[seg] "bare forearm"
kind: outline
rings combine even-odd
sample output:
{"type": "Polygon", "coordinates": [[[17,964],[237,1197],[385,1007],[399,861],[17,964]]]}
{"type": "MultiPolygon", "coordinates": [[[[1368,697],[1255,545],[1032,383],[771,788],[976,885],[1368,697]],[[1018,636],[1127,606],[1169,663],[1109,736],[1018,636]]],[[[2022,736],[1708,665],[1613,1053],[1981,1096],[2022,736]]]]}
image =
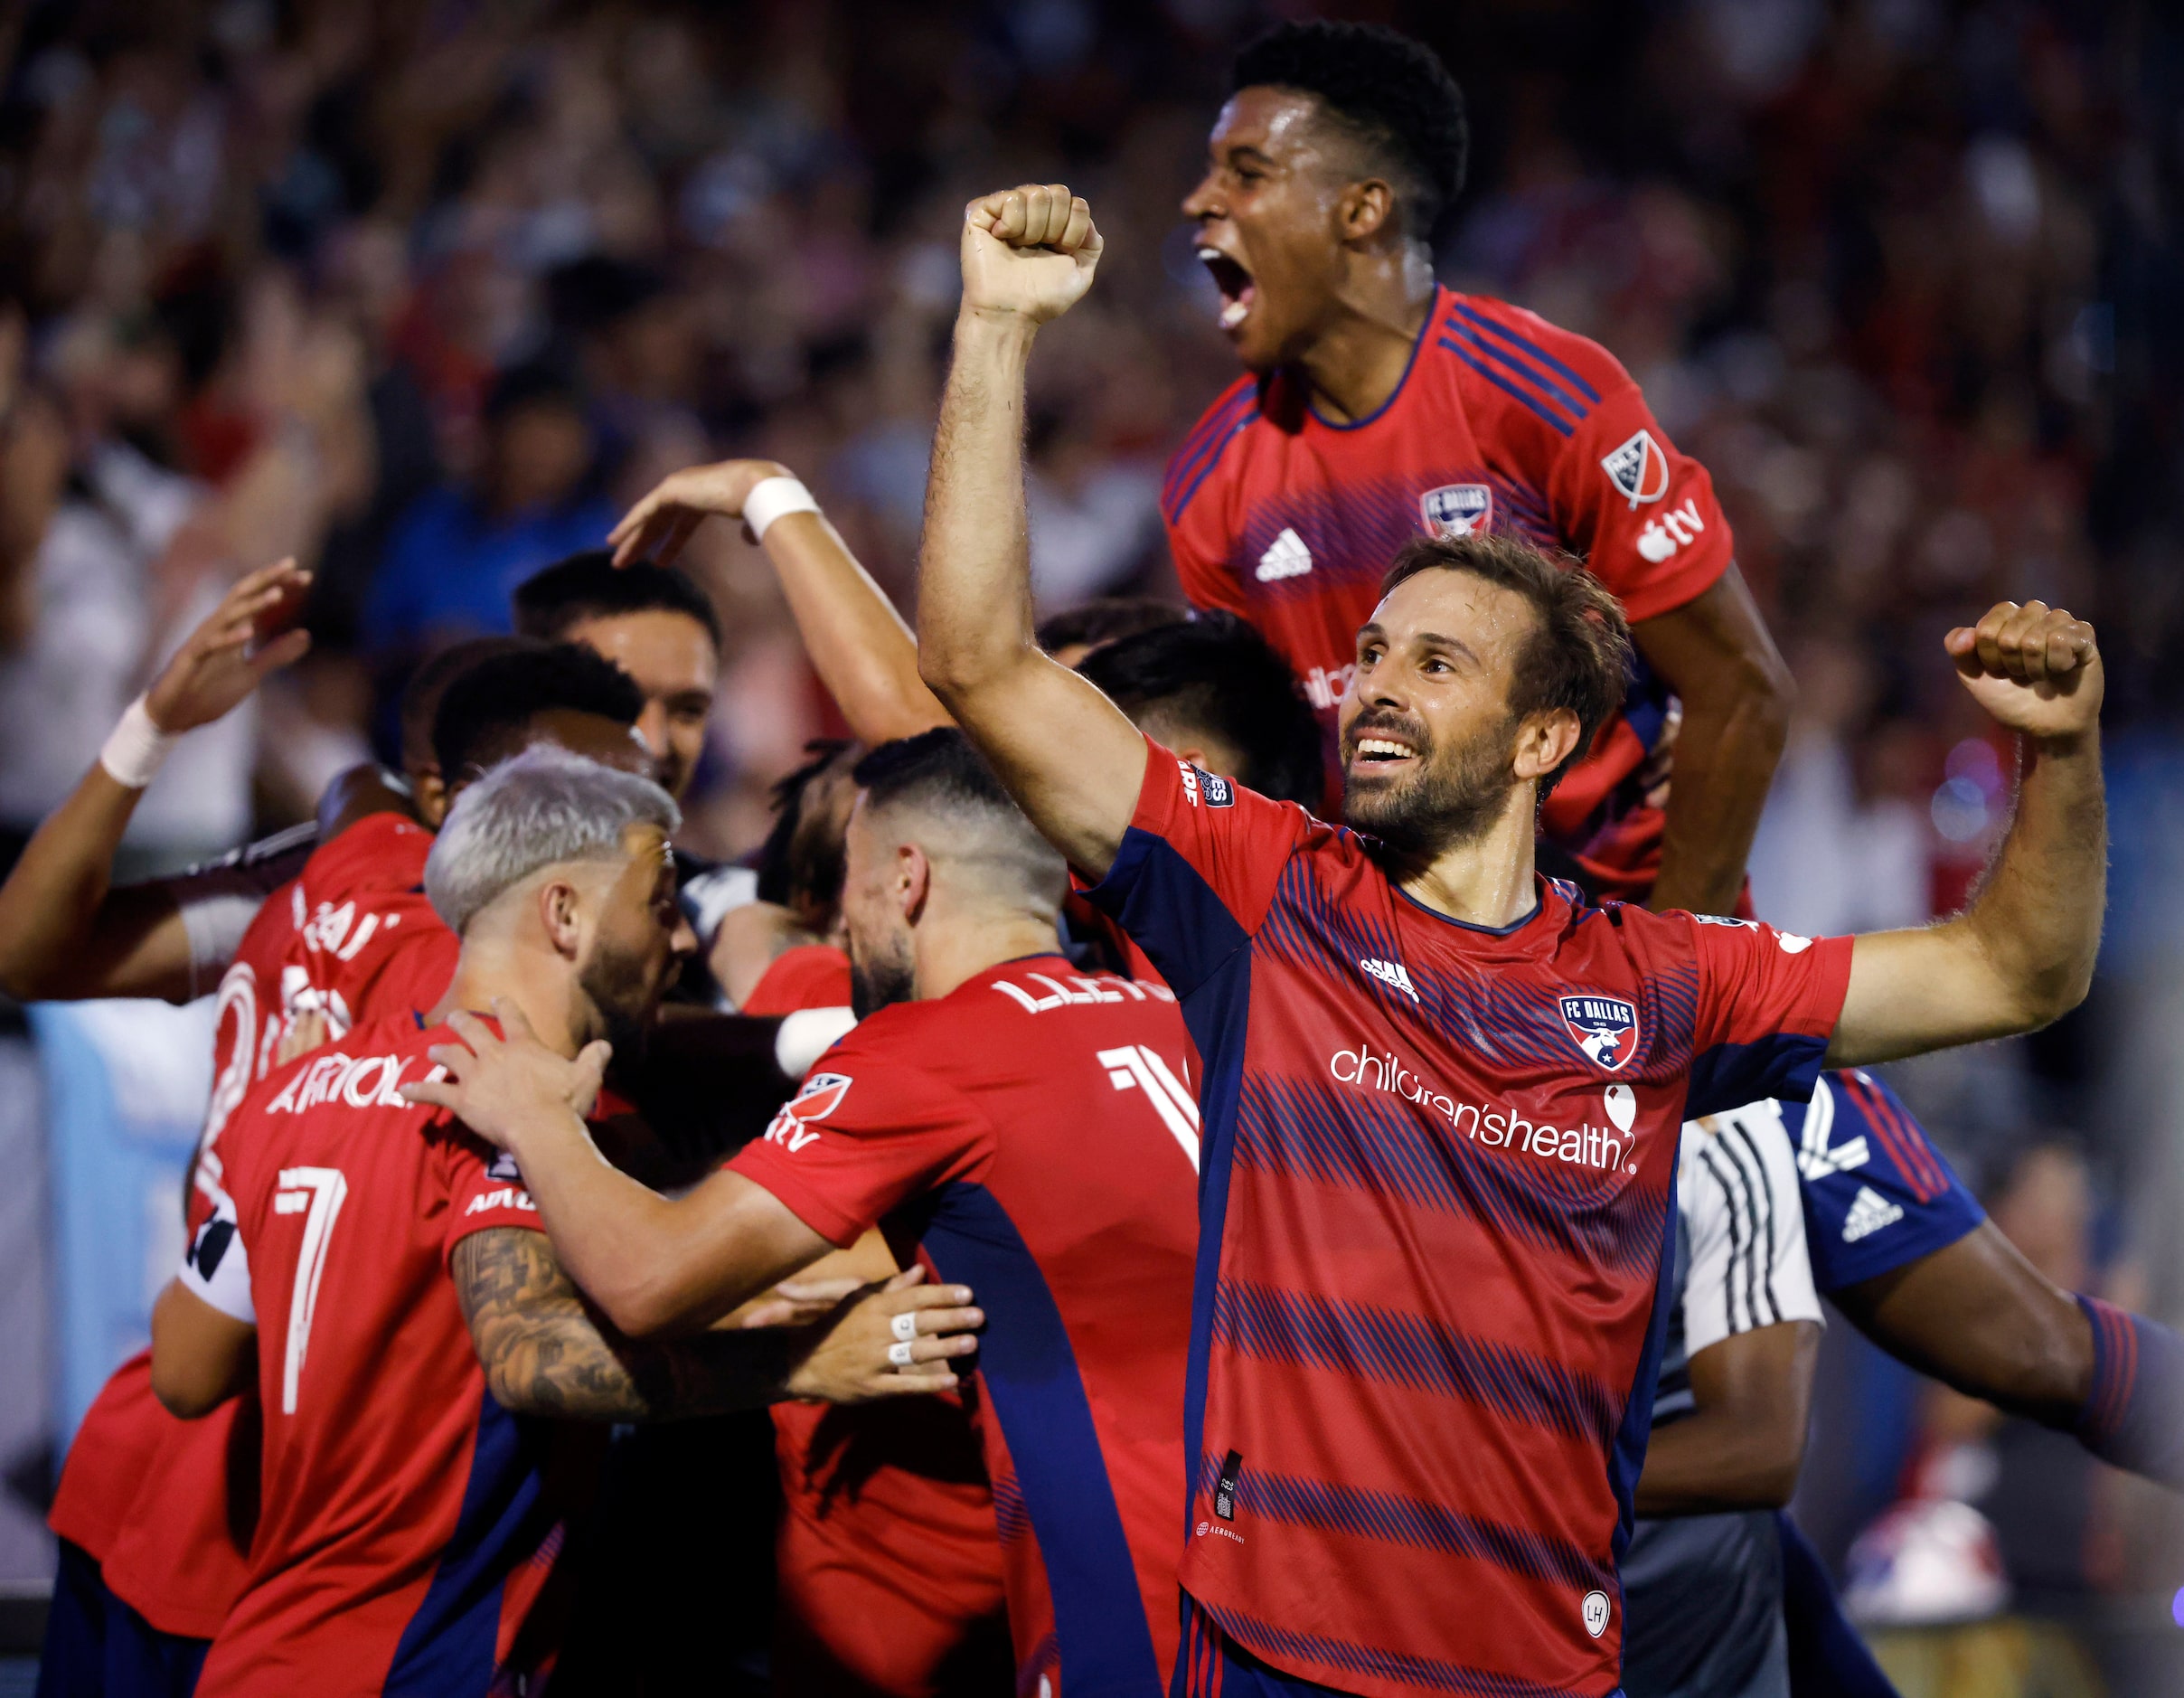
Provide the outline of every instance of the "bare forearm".
{"type": "Polygon", "coordinates": [[[860,740],[872,745],[949,723],[947,712],[919,676],[917,641],[896,608],[823,514],[795,512],[770,524],[763,542],[821,681],[860,740]]]}
{"type": "Polygon", "coordinates": [[[2089,988],[2098,948],[2105,898],[2106,849],[2104,787],[2096,731],[2045,745],[2023,739],[2020,753],[2020,784],[2011,824],[1989,875],[1962,920],[2000,976],[2021,1002],[2024,1027],[2047,1024],[2077,1005],[2089,988]]]}
{"type": "Polygon", "coordinates": [[[1634,1498],[1637,1514],[1652,1516],[1677,1516],[1780,1506],[1787,1503],[1794,1488],[1803,1444],[1786,1448],[1780,1436],[1729,1410],[1702,1410],[1652,1432],[1634,1498]]]}
{"type": "Polygon", "coordinates": [[[738,1232],[734,1219],[718,1215],[706,1205],[716,1191],[710,1185],[679,1200],[664,1198],[608,1165],[598,1152],[572,1109],[555,1122],[532,1127],[514,1154],[561,1265],[622,1333],[641,1337],[701,1327],[775,1283],[824,1250],[818,1240],[801,1259],[782,1257],[761,1234],[738,1232]]]}
{"type": "Polygon", "coordinates": [[[109,888],[113,860],[142,792],[117,781],[96,764],[68,798],[42,825],[0,889],[0,989],[21,1000],[97,994],[186,995],[187,939],[171,897],[152,886],[116,893],[109,888]]]}
{"type": "Polygon", "coordinates": [[[1661,866],[1650,903],[1655,910],[1683,909],[1697,913],[1728,915],[1736,910],[1752,842],[1787,732],[1784,699],[1762,684],[1723,699],[1687,703],[1675,749],[1675,769],[1668,797],[1661,866]]]}
{"type": "Polygon", "coordinates": [[[1023,490],[1025,377],[1033,334],[1031,325],[1012,316],[992,318],[966,310],[956,322],[953,359],[937,424],[920,555],[919,645],[924,677],[942,701],[961,713],[965,695],[992,687],[1037,653],[1030,585],[1028,524],[1023,490]]]}
{"type": "Polygon", "coordinates": [[[681,1420],[759,1406],[780,1398],[804,1341],[803,1329],[766,1328],[703,1333],[674,1342],[635,1341],[613,1333],[593,1319],[543,1235],[514,1228],[475,1233],[457,1248],[455,1273],[465,1312],[494,1396],[504,1407],[529,1414],[600,1421],[681,1420]]]}

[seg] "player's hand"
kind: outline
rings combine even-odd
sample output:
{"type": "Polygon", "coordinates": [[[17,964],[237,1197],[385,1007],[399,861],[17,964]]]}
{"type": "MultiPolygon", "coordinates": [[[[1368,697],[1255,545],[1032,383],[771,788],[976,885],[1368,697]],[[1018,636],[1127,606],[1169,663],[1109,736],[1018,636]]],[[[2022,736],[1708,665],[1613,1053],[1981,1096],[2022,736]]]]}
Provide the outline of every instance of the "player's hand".
{"type": "Polygon", "coordinates": [[[959,1382],[951,1362],[974,1354],[978,1344],[973,1332],[985,1323],[983,1311],[970,1306],[973,1293],[965,1287],[926,1285],[924,1268],[916,1266],[876,1288],[860,1288],[868,1294],[844,1302],[786,1384],[791,1397],[840,1403],[855,1403],[953,1389],[959,1382]]]}
{"type": "Polygon", "coordinates": [[[664,566],[672,563],[697,527],[709,516],[739,519],[751,489],[768,477],[793,476],[786,466],[766,459],[736,459],[685,468],[670,475],[635,505],[608,534],[616,568],[646,557],[664,566]]]}
{"type": "Polygon", "coordinates": [[[2035,599],[2024,604],[1999,602],[1974,627],[1952,628],[1944,641],[1966,689],[2004,728],[2039,739],[2068,739],[2096,729],[2104,687],[2104,673],[2091,625],[2035,599]]]}
{"type": "Polygon", "coordinates": [[[300,614],[312,578],[290,559],[259,570],[240,580],[164,667],[147,693],[146,708],[156,728],[172,736],[219,720],[249,695],[270,673],[300,658],[310,645],[307,632],[289,628],[300,614]]]}
{"type": "Polygon", "coordinates": [[[989,316],[1016,316],[1036,325],[1058,316],[1076,303],[1090,286],[1104,245],[1087,203],[1061,184],[1030,184],[981,197],[966,205],[961,247],[965,311],[989,316]]]}
{"type": "Polygon", "coordinates": [[[485,1142],[521,1156],[520,1144],[526,1133],[564,1123],[570,1110],[583,1118],[591,1113],[612,1049],[603,1039],[589,1043],[571,1061],[540,1042],[521,1009],[506,997],[495,997],[493,1007],[505,1035],[496,1035],[484,1020],[466,1011],[456,1010],[447,1021],[463,1042],[431,1045],[428,1057],[445,1071],[445,1078],[405,1082],[400,1090],[408,1101],[447,1108],[485,1142]]]}

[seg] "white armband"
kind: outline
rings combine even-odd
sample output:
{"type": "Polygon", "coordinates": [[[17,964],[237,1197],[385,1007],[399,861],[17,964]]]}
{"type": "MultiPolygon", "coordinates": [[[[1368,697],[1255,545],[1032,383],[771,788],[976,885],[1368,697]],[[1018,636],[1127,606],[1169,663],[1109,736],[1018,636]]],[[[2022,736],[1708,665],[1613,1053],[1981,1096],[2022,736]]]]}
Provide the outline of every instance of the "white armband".
{"type": "Polygon", "coordinates": [[[231,1205],[222,1201],[192,1240],[177,1278],[180,1283],[202,1301],[240,1323],[256,1325],[247,1253],[231,1205]]]}
{"type": "Polygon", "coordinates": [[[99,763],[112,778],[124,787],[141,790],[151,783],[177,739],[159,730],[150,718],[144,696],[140,695],[127,707],[100,750],[99,763]]]}
{"type": "Polygon", "coordinates": [[[800,479],[788,476],[774,476],[762,480],[753,486],[743,503],[743,520],[754,541],[762,542],[767,530],[779,518],[794,513],[820,513],[819,505],[800,479]]]}

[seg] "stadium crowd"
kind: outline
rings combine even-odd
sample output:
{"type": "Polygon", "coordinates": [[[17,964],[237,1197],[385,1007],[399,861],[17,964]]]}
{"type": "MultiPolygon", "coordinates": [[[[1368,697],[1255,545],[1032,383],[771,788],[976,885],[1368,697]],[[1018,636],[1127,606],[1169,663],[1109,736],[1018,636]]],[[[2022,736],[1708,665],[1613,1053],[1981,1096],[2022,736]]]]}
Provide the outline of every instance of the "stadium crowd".
{"type": "MultiPolygon", "coordinates": [[[[2112,733],[2168,712],[2170,549],[2158,202],[2175,172],[2141,110],[2164,28],[2036,7],[1690,5],[1578,45],[1552,8],[1407,19],[1463,77],[1471,144],[1436,62],[1377,36],[1276,33],[1244,6],[807,11],[273,6],[31,9],[11,24],[0,501],[0,798],[15,867],[0,896],[0,983],[20,998],[221,995],[184,1269],[77,1438],[59,1487],[51,1691],[222,1691],[766,1690],[787,1692],[1182,1691],[1888,1691],[1788,1519],[1816,1382],[1848,1372],[1821,1296],[1883,1353],[1944,1381],[1902,1507],[1863,1542],[1868,1621],[1918,1621],[1886,1595],[2025,1434],[2084,1528],[2173,1567],[2171,1500],[2119,1520],[2091,1458],[2177,1486],[2184,1354],[2090,1223],[2127,1147],[2038,1138],[2081,1099],[2083,1035],[1890,1075],[1838,1070],[2048,1025],[2085,995],[2102,887],[2076,755],[2015,765],[2018,731],[2075,750],[2087,731],[2019,704],[2028,679],[2084,677],[2112,733]],[[1294,1175],[1341,1160],[1256,1031],[1304,1032],[1318,926],[1392,1008],[1519,1024],[1426,983],[1434,968],[1590,976],[1558,1015],[1592,1084],[1644,1058],[1548,1159],[1635,1177],[1568,1227],[1566,1181],[1473,1177],[1458,1187],[1534,1259],[1458,1278],[1612,1278],[1593,1309],[1541,1312],[1493,1344],[1433,1261],[1430,1184],[1366,1162],[1387,1324],[1295,1302],[1351,1281],[1294,1175]],[[1458,712],[1367,676],[1447,642],[1451,580],[1460,618],[1536,620],[1538,643],[1464,647],[1453,670],[1509,668],[1518,766],[1542,802],[1536,913],[1531,819],[1494,837],[1458,712]],[[1615,921],[1643,941],[1551,968],[1420,939],[1402,901],[1487,931],[1586,937],[1580,891],[1779,925],[1615,921]],[[1566,1447],[1561,1484],[1424,1462],[1387,1433],[1461,1404],[1566,1447]],[[315,1306],[339,1223],[383,1245],[367,1300],[315,1306]],[[1685,1039],[1652,1031],[1670,957],[1698,976],[1685,1039]],[[1320,207],[1340,239],[1278,197],[1302,180],[1380,185],[1320,207]],[[1259,798],[1341,811],[1393,868],[1259,798]],[[1424,1623],[1455,1573],[1482,1587],[1480,1624],[1424,1623]],[[1402,483],[1398,529],[1345,507],[1377,476],[1402,483]],[[1113,1090],[1046,1101],[1081,1049],[1113,1090]],[[1914,948],[1847,940],[1963,910],[1914,948]],[[306,1222],[289,1266],[249,1251],[291,1214],[306,1222]],[[1520,891],[1474,865],[1482,843],[1522,859],[1520,891]],[[1542,569],[1528,542],[1591,559],[1596,579],[1542,569]],[[1994,1187],[1991,1222],[1935,1143],[1994,1187]],[[240,859],[155,882],[280,825],[240,859]]],[[[2132,1588],[2092,1547],[2025,1589],[2132,1588]]],[[[1360,1042],[1347,1082],[1444,1106],[1360,1042]]],[[[1905,1691],[1953,1691],[1921,1642],[1887,1658],[1905,1691]]],[[[2102,1690],[2067,1635],[2043,1687],[2102,1690]]],[[[1954,1555],[1992,1566],[1976,1514],[1954,1555]]]]}

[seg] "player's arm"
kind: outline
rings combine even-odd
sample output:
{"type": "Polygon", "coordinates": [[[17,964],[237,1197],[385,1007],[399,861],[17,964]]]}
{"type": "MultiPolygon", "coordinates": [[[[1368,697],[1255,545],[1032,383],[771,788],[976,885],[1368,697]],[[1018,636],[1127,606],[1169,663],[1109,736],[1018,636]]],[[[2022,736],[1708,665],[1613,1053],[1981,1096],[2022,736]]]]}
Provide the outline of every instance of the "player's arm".
{"type": "Polygon", "coordinates": [[[968,1330],[983,1321],[962,1288],[930,1287],[910,1274],[845,1300],[814,1325],[705,1331],[677,1341],[639,1340],[598,1325],[543,1233],[520,1227],[496,1227],[472,1233],[457,1243],[451,1264],[458,1297],[494,1396],[504,1407],[521,1413],[601,1421],[683,1420],[801,1397],[848,1403],[949,1389],[957,1382],[947,1362],[976,1348],[968,1330]]]}
{"type": "Polygon", "coordinates": [[[200,1419],[250,1386],[256,1376],[256,1325],[223,1311],[177,1281],[170,1281],[154,1306],[151,1326],[153,1349],[151,1371],[153,1392],[168,1412],[182,1420],[200,1419]]]}
{"type": "Polygon", "coordinates": [[[1689,1369],[1695,1411],[1652,1432],[1635,1494],[1636,1513],[1658,1517],[1784,1506],[1793,1495],[1803,1460],[1822,1327],[1812,1320],[1792,1320],[1734,1335],[1693,1354],[1689,1369]]]}
{"type": "Polygon", "coordinates": [[[2019,788],[2007,835],[1974,899],[1963,912],[1934,927],[1860,936],[1855,942],[1846,1001],[1826,1056],[1829,1067],[1868,1063],[2037,1029],[2077,1005],[2090,988],[2104,903],[2106,840],[2098,724],[2104,674],[2091,626],[2035,601],[1997,604],[1975,627],[1953,629],[1944,641],[1966,690],[2019,741],[2019,788]]]}
{"type": "Polygon", "coordinates": [[[1720,915],[1735,912],[1751,844],[1786,737],[1793,691],[1791,676],[1733,562],[1712,585],[1686,605],[1633,624],[1633,637],[1651,667],[1673,689],[1681,704],[1659,873],[1649,906],[1720,915]]]}
{"type": "Polygon", "coordinates": [[[1042,654],[1035,639],[1023,477],[1026,370],[1038,325],[1067,310],[1089,286],[1102,247],[1087,204],[1062,187],[1031,185],[975,200],[966,209],[961,244],[964,291],[933,450],[919,568],[918,645],[923,676],[1044,835],[1083,873],[1100,878],[1111,865],[1138,801],[1147,758],[1144,739],[1097,688],[1042,654]]]}
{"type": "Polygon", "coordinates": [[[569,1061],[540,1043],[515,1005],[500,1000],[495,1007],[506,1037],[461,1011],[448,1021],[465,1042],[434,1046],[429,1055],[447,1076],[403,1085],[407,1099],[448,1108],[479,1137],[513,1155],[560,1264],[621,1334],[646,1337],[700,1329],[826,1254],[833,1246],[765,1189],[730,1169],[718,1170],[680,1198],[663,1197],[610,1166],[594,1146],[581,1115],[598,1090],[608,1047],[599,1042],[569,1061]]]}
{"type": "Polygon", "coordinates": [[[180,1003],[194,995],[189,928],[174,896],[161,883],[111,888],[112,859],[170,739],[218,719],[236,706],[269,672],[299,657],[309,640],[300,630],[270,637],[298,611],[310,578],[291,561],[283,561],[242,578],[184,643],[138,703],[132,706],[101,756],[69,797],[40,826],[0,888],[0,989],[19,1001],[108,996],[155,996],[180,1003]]]}
{"type": "MultiPolygon", "coordinates": [[[[895,608],[822,513],[793,510],[770,519],[758,541],[774,568],[815,670],[857,738],[873,745],[950,723],[946,712],[920,678],[915,638],[895,608]]],[[[618,566],[648,554],[663,565],[672,564],[692,533],[709,516],[744,520],[750,494],[761,482],[795,476],[785,466],[768,460],[743,459],[691,467],[672,474],[635,504],[609,534],[618,566]]]]}

